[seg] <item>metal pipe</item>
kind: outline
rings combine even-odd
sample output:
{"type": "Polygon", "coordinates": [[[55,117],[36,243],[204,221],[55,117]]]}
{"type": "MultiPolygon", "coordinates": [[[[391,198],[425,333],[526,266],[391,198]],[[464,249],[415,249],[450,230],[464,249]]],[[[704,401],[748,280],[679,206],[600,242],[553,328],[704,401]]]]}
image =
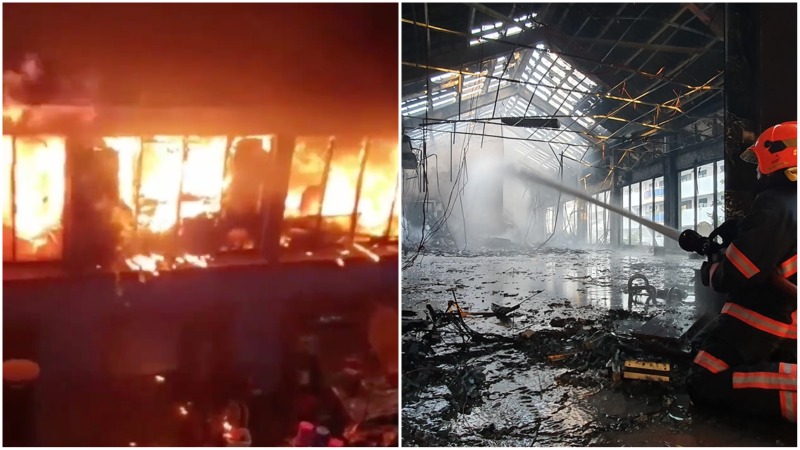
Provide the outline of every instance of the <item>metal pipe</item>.
{"type": "MultiPolygon", "coordinates": [[[[535,142],[550,143],[550,141],[543,140],[537,139],[528,139],[521,137],[502,136],[498,135],[491,134],[479,133],[456,131],[436,131],[439,133],[452,133],[457,135],[478,136],[484,136],[492,138],[499,138],[507,140],[516,140],[530,142],[535,142]]],[[[587,144],[570,144],[571,146],[576,147],[584,147],[588,148],[593,147],[593,145],[587,144]]],[[[587,163],[579,161],[578,162],[587,166],[588,167],[592,167],[587,163]]]]}
{"type": "MultiPolygon", "coordinates": [[[[635,68],[628,66],[629,62],[625,64],[620,64],[598,61],[588,57],[559,51],[550,50],[551,53],[562,56],[585,61],[608,67],[616,70],[629,72],[668,82],[680,86],[688,88],[694,87],[683,83],[672,78],[658,74],[647,73],[635,68]]],[[[420,27],[434,29],[432,30],[465,37],[469,38],[473,36],[466,33],[434,26],[428,27],[423,23],[408,19],[402,18],[401,22],[412,24],[420,27]]],[[[533,45],[519,44],[499,38],[490,38],[486,36],[481,36],[480,39],[486,41],[515,46],[539,52],[545,52],[533,45]]],[[[537,28],[526,28],[521,34],[532,31],[539,29],[537,28]]],[[[652,45],[652,42],[647,43],[652,45]]],[[[659,50],[653,50],[654,52],[659,50]]]]}
{"type": "Polygon", "coordinates": [[[321,184],[322,184],[317,217],[315,227],[318,234],[321,230],[323,218],[323,209],[331,165],[334,152],[334,146],[335,138],[331,137],[326,151],[325,162],[321,184]]]}
{"type": "Polygon", "coordinates": [[[365,137],[361,152],[360,168],[357,180],[355,201],[351,217],[350,232],[350,243],[354,242],[358,219],[358,209],[360,201],[363,178],[365,172],[366,164],[368,157],[370,145],[369,140],[365,137]]]}
{"type": "MultiPolygon", "coordinates": [[[[568,92],[577,92],[583,95],[619,101],[624,103],[623,107],[629,104],[634,104],[672,110],[676,112],[681,112],[680,108],[673,105],[647,102],[637,99],[626,98],[598,92],[590,92],[573,88],[567,88],[560,86],[553,86],[540,83],[519,80],[511,78],[501,77],[473,72],[445,68],[423,64],[403,61],[401,65],[422,69],[428,69],[445,73],[452,73],[507,82],[521,85],[546,87],[546,88],[568,92]]],[[[694,89],[698,86],[687,86],[685,87],[694,89]]]]}

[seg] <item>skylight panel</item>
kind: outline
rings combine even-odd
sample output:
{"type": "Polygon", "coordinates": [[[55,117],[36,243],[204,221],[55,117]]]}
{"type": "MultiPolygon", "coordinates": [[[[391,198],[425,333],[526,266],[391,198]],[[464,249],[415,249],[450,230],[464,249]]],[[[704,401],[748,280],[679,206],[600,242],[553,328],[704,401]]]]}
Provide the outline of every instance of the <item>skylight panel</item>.
{"type": "Polygon", "coordinates": [[[502,36],[511,36],[516,35],[522,32],[524,28],[532,28],[536,25],[530,20],[537,16],[534,14],[530,14],[519,17],[513,20],[520,25],[504,28],[503,22],[498,22],[483,25],[479,28],[473,28],[470,33],[477,38],[470,40],[470,45],[473,46],[492,40],[498,39],[502,36]]]}
{"type": "Polygon", "coordinates": [[[456,74],[451,72],[441,74],[437,75],[431,77],[431,82],[436,83],[442,83],[450,80],[458,76],[456,74]]]}
{"type": "Polygon", "coordinates": [[[558,67],[557,66],[553,66],[550,70],[555,73],[558,77],[558,81],[559,81],[563,80],[566,76],[566,72],[562,70],[558,67]]]}
{"type": "Polygon", "coordinates": [[[573,68],[565,61],[561,58],[557,56],[554,57],[556,63],[561,69],[569,71],[573,68]]]}
{"type": "Polygon", "coordinates": [[[448,96],[442,99],[443,100],[436,101],[432,103],[433,108],[437,108],[443,106],[449,105],[457,102],[456,95],[451,95],[453,96],[448,96]]]}
{"type": "MultiPolygon", "coordinates": [[[[539,86],[539,88],[535,90],[535,91],[535,95],[545,101],[549,99],[550,95],[550,89],[548,88],[539,86]]],[[[531,87],[532,92],[535,88],[531,87]]]]}

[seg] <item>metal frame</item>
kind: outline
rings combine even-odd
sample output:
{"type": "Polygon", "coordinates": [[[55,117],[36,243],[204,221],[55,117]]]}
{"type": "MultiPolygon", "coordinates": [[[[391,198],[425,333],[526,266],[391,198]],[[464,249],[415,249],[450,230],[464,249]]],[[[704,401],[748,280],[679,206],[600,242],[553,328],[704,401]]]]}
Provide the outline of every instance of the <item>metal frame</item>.
{"type": "MultiPolygon", "coordinates": [[[[621,136],[635,126],[640,128],[634,134],[644,138],[650,133],[660,130],[675,131],[674,124],[665,125],[678,117],[660,121],[654,126],[646,123],[671,103],[665,87],[678,86],[688,91],[676,98],[695,102],[687,113],[719,95],[720,82],[716,75],[699,87],[683,84],[677,80],[685,70],[705,55],[716,51],[721,39],[719,33],[710,34],[701,32],[687,25],[697,17],[708,17],[707,12],[718,6],[714,4],[702,5],[679,5],[670,18],[659,20],[661,27],[652,27],[655,32],[642,44],[624,40],[636,23],[653,19],[645,17],[652,5],[648,5],[630,18],[622,15],[632,7],[627,4],[620,5],[612,17],[607,17],[607,25],[594,35],[582,33],[589,21],[596,16],[593,6],[591,11],[580,11],[585,17],[578,30],[567,35],[560,32],[563,24],[576,6],[569,5],[559,8],[546,4],[532,22],[547,23],[549,32],[539,37],[542,27],[524,28],[520,35],[531,35],[529,40],[543,38],[551,42],[551,51],[568,59],[574,71],[574,60],[595,65],[592,70],[584,70],[589,65],[583,65],[581,70],[585,74],[591,74],[604,67],[612,69],[614,73],[629,72],[622,80],[598,93],[601,98],[620,103],[610,113],[598,118],[588,130],[589,135],[613,119],[626,123],[603,138],[621,136]],[[675,52],[691,55],[665,74],[655,73],[658,68],[649,67],[657,54],[675,52]],[[620,88],[637,76],[644,80],[653,80],[637,92],[631,92],[628,97],[616,95],[620,88]],[[606,60],[618,48],[632,48],[637,49],[621,64],[615,64],[606,60]],[[674,45],[676,36],[680,36],[690,32],[693,38],[703,40],[697,47],[674,45]],[[621,34],[612,34],[612,25],[618,17],[630,21],[621,34]],[[593,57],[592,52],[598,44],[612,44],[602,58],[593,57]],[[664,103],[640,101],[642,97],[658,92],[661,99],[669,99],[664,103]],[[634,67],[629,66],[646,51],[648,58],[634,67]],[[645,106],[635,113],[630,110],[638,106],[645,106]],[[624,117],[618,115],[624,111],[632,112],[624,117]],[[580,43],[589,43],[588,48],[581,48],[580,43]]],[[[403,22],[425,28],[428,49],[431,47],[430,34],[434,32],[465,40],[468,45],[473,36],[470,31],[477,10],[505,24],[495,30],[502,34],[499,39],[481,38],[488,42],[480,45],[491,45],[490,60],[499,55],[508,53],[507,47],[530,48],[529,53],[534,54],[538,51],[528,44],[516,43],[502,37],[509,26],[520,26],[515,21],[486,5],[467,4],[471,24],[465,33],[433,25],[429,22],[426,5],[424,22],[402,18],[403,22]]],[[[429,98],[427,115],[439,116],[445,109],[431,109],[429,98]]],[[[598,146],[599,142],[591,142],[594,146],[586,147],[578,161],[583,163],[591,147],[598,146]]],[[[510,80],[517,88],[517,95],[529,94],[519,88],[522,80],[510,80]]],[[[588,96],[572,107],[572,113],[583,108],[588,96]]],[[[566,124],[566,129],[573,129],[580,117],[574,117],[566,124]]],[[[427,81],[432,65],[437,66],[436,61],[425,61],[424,66],[428,68],[427,81]]],[[[626,139],[607,147],[606,151],[628,143],[626,139]]],[[[502,84],[498,83],[494,105],[496,109],[502,84]]],[[[529,95],[527,111],[535,100],[535,92],[529,95]]],[[[403,62],[408,66],[423,67],[419,62],[403,62]]],[[[444,71],[464,73],[454,68],[436,68],[444,71]]],[[[568,76],[554,89],[563,89],[568,76]]],[[[484,78],[506,80],[502,76],[498,78],[489,74],[484,78]]],[[[419,119],[404,117],[404,122],[413,122],[419,119]]],[[[459,99],[458,118],[463,113],[459,99]]],[[[405,83],[409,87],[420,82],[405,83]]],[[[410,92],[404,89],[404,98],[410,92]]],[[[430,98],[431,89],[425,89],[430,98]]],[[[558,137],[566,130],[558,131],[558,137]]]]}
{"type": "Polygon", "coordinates": [[[323,217],[323,211],[324,203],[327,191],[327,187],[332,161],[335,151],[335,141],[332,137],[329,142],[325,157],[325,165],[324,165],[321,183],[322,185],[319,206],[317,216],[315,229],[318,233],[322,231],[323,217]]]}
{"type": "Polygon", "coordinates": [[[363,179],[370,150],[371,142],[365,138],[362,148],[360,158],[360,167],[357,180],[355,198],[353,209],[351,216],[349,239],[351,243],[355,241],[355,237],[357,229],[359,216],[358,211],[361,195],[361,191],[363,187],[363,179]]]}

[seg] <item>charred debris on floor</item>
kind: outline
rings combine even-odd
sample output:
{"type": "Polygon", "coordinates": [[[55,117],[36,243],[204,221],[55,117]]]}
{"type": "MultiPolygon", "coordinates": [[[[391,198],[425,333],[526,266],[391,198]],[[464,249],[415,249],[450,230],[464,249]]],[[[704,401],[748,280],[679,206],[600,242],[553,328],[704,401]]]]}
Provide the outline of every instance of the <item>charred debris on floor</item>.
{"type": "MultiPolygon", "coordinates": [[[[520,316],[516,312],[525,302],[543,291],[539,291],[510,307],[491,304],[491,311],[467,311],[461,308],[455,289],[448,289],[454,298],[447,300],[445,309],[438,309],[428,303],[423,317],[415,311],[404,310],[402,314],[403,402],[413,399],[421,390],[433,385],[446,385],[448,392],[445,396],[450,405],[449,414],[465,413],[482,401],[482,390],[488,382],[482,366],[470,364],[475,358],[497,354],[500,359],[506,351],[518,352],[524,357],[507,363],[514,369],[531,369],[533,365],[543,364],[567,370],[556,377],[557,383],[570,386],[615,389],[632,389],[628,381],[640,380],[661,384],[657,389],[673,390],[680,387],[690,360],[687,340],[673,334],[669,336],[647,333],[647,324],[662,319],[658,311],[648,312],[647,306],[655,305],[658,299],[672,300],[686,296],[679,290],[659,292],[647,283],[629,290],[629,310],[613,309],[600,318],[574,318],[566,315],[550,319],[549,328],[501,334],[476,331],[469,323],[474,320],[497,320],[505,324],[520,316]],[[644,304],[645,312],[633,311],[632,305],[644,304]],[[641,292],[646,295],[644,303],[638,298],[641,292]]],[[[570,302],[550,302],[549,309],[569,308],[570,302]]]]}

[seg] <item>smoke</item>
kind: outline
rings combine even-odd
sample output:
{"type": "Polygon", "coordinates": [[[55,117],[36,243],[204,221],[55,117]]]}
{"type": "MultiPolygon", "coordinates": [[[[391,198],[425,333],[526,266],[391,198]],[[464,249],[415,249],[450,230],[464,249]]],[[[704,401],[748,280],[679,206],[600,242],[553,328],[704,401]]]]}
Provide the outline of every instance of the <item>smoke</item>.
{"type": "Polygon", "coordinates": [[[99,80],[95,77],[90,77],[78,83],[72,83],[64,77],[51,77],[49,81],[41,58],[34,54],[26,54],[17,69],[3,71],[3,121],[33,129],[45,129],[52,124],[65,121],[87,123],[93,121],[96,117],[94,98],[99,89],[99,80]],[[57,88],[52,91],[43,88],[51,80],[57,88]]]}
{"type": "MultiPolygon", "coordinates": [[[[560,172],[536,164],[526,156],[531,149],[522,146],[519,140],[503,138],[504,128],[494,125],[466,127],[464,134],[436,133],[427,143],[427,181],[428,191],[424,233],[421,224],[422,209],[419,205],[426,199],[420,185],[421,174],[412,176],[413,182],[404,184],[404,244],[413,248],[424,238],[428,248],[433,240],[429,235],[438,231],[441,238],[453,242],[458,250],[520,246],[535,247],[549,240],[550,245],[571,246],[577,241],[577,210],[573,195],[559,195],[558,190],[546,185],[530,183],[508,175],[504,169],[508,164],[525,166],[556,182],[560,182],[560,172]]],[[[563,182],[577,187],[579,170],[575,163],[565,160],[563,182]]],[[[413,146],[417,149],[422,145],[418,142],[413,146]]]]}

